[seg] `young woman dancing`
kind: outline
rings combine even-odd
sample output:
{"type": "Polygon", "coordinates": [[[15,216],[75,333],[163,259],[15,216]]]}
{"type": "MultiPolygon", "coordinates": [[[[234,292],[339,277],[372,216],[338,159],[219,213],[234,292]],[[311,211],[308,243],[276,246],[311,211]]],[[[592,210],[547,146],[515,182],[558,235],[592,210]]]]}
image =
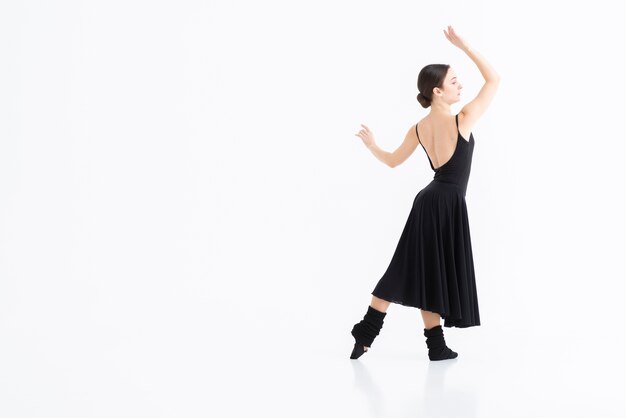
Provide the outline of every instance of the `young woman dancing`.
{"type": "Polygon", "coordinates": [[[377,146],[372,132],[366,125],[356,134],[378,160],[393,168],[404,162],[421,143],[434,175],[432,181],[416,194],[404,228],[389,266],[372,291],[372,300],[362,320],[354,325],[351,332],[355,342],[350,358],[357,359],[369,348],[380,331],[390,302],[420,309],[423,321],[429,360],[455,359],[459,355],[446,345],[440,320],[444,318],[444,326],[462,328],[480,325],[479,311],[467,208],[465,198],[475,143],[472,129],[491,103],[499,85],[500,77],[485,59],[450,27],[443,33],[449,41],[464,52],[477,66],[485,81],[478,94],[455,115],[451,114],[451,106],[461,100],[462,85],[454,70],[448,64],[430,64],[421,69],[417,82],[418,91],[417,100],[425,108],[431,107],[431,113],[409,128],[403,143],[393,152],[387,152],[377,146]]]}

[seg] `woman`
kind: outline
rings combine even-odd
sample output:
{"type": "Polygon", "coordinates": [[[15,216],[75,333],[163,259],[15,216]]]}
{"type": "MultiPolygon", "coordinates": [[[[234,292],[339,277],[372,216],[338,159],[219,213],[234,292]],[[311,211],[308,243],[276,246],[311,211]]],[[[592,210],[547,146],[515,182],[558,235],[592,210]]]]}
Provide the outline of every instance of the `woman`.
{"type": "Polygon", "coordinates": [[[484,58],[450,27],[443,33],[449,41],[468,55],[477,66],[486,81],[477,96],[462,108],[456,116],[451,113],[451,105],[459,101],[462,87],[453,69],[446,64],[431,64],[423,68],[418,75],[418,101],[424,108],[431,107],[431,112],[418,123],[410,127],[402,144],[392,153],[384,151],[376,145],[373,134],[365,124],[357,135],[377,158],[391,167],[401,164],[412,154],[418,144],[422,145],[434,174],[433,180],[417,194],[396,249],[388,268],[373,290],[371,303],[363,319],[354,326],[351,333],[356,340],[350,359],[357,359],[369,348],[381,330],[388,306],[393,303],[420,308],[422,317],[429,359],[434,361],[457,358],[458,354],[446,346],[440,321],[443,316],[445,327],[468,327],[480,325],[471,242],[465,194],[470,173],[474,144],[472,129],[492,101],[499,85],[499,76],[484,58]]]}

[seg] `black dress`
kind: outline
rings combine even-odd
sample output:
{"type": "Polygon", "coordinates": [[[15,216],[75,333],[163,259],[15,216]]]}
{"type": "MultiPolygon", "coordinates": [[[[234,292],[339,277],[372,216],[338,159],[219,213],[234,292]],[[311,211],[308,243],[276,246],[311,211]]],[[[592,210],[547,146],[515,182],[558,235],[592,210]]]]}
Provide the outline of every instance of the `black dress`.
{"type": "Polygon", "coordinates": [[[440,167],[434,168],[432,162],[425,149],[426,155],[435,174],[432,181],[417,193],[403,231],[389,266],[371,294],[387,301],[439,313],[444,321],[444,326],[462,328],[480,325],[479,313],[470,232],[465,195],[469,177],[474,146],[474,139],[471,133],[469,141],[465,140],[458,130],[458,113],[456,117],[457,133],[457,143],[452,157],[440,167]]]}

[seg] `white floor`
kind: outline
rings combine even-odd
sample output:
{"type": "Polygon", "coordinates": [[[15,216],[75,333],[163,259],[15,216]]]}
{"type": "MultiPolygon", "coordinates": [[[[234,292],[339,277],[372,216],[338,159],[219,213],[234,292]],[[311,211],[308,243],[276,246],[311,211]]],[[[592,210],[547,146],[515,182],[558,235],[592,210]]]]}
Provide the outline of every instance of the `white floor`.
{"type": "Polygon", "coordinates": [[[343,315],[323,327],[316,319],[295,328],[287,315],[274,319],[266,311],[244,313],[232,322],[224,319],[233,312],[195,317],[179,305],[167,321],[166,314],[152,321],[135,314],[122,321],[122,314],[111,312],[111,322],[88,325],[89,320],[58,323],[41,318],[40,326],[3,328],[0,367],[0,415],[4,417],[278,417],[558,417],[623,417],[623,337],[617,334],[581,330],[579,335],[561,335],[550,325],[534,333],[517,333],[489,325],[464,329],[444,328],[447,344],[459,353],[458,359],[430,363],[419,322],[412,329],[410,320],[416,311],[392,305],[382,330],[369,351],[357,360],[348,359],[353,342],[349,333],[354,318],[343,315]],[[250,316],[247,332],[242,317],[250,316]]]}

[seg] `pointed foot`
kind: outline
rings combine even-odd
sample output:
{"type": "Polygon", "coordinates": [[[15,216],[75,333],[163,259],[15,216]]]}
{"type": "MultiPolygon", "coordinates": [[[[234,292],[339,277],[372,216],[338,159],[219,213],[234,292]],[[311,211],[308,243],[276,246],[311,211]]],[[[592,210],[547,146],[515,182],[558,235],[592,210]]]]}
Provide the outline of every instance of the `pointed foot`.
{"type": "Polygon", "coordinates": [[[357,359],[367,351],[367,350],[364,346],[360,345],[357,343],[355,343],[352,352],[350,356],[350,359],[357,359]]]}

